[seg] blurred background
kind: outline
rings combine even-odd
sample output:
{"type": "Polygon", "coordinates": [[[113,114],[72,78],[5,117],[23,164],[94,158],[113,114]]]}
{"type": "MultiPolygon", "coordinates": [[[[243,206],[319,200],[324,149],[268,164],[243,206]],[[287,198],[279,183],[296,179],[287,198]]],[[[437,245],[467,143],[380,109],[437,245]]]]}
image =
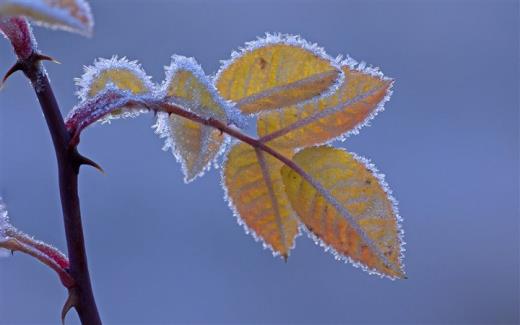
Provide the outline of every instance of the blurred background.
{"type": "MultiPolygon", "coordinates": [[[[157,83],[164,79],[163,66],[169,64],[172,53],[195,57],[209,75],[217,71],[220,60],[228,58],[232,50],[267,32],[295,33],[322,45],[330,55],[346,54],[380,67],[385,74],[396,79],[393,97],[382,113],[357,135],[338,145],[372,159],[394,190],[404,221],[408,280],[392,281],[375,277],[340,262],[302,235],[287,264],[276,258],[242,230],[223,198],[218,169],[188,185],[183,184],[180,166],[169,152],[160,151],[163,143],[152,131],[153,115],[92,127],[83,134],[79,150],[105,167],[106,176],[84,167],[79,180],[87,247],[94,289],[102,317],[107,324],[197,323],[305,323],[312,324],[341,323],[416,324],[519,323],[519,2],[512,0],[478,1],[156,1],[90,0],[96,24],[94,38],[88,39],[67,33],[34,27],[41,50],[63,63],[46,65],[63,113],[68,112],[77,101],[73,79],[98,57],[124,56],[138,60],[157,83]]],[[[0,192],[8,205],[13,225],[65,251],[65,242],[58,191],[55,159],[48,131],[33,92],[22,74],[14,74],[0,94],[0,192]]],[[[57,324],[66,293],[53,272],[25,255],[0,260],[0,324],[57,324]]],[[[15,60],[7,41],[0,41],[0,71],[6,71],[15,60]]],[[[67,323],[78,323],[78,317],[71,311],[67,323]]]]}

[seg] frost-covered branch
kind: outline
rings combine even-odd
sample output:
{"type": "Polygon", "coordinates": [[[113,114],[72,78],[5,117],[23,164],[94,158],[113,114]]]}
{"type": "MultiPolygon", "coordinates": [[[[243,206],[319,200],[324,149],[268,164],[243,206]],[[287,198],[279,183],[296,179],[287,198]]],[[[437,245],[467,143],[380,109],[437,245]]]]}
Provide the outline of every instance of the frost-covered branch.
{"type": "Polygon", "coordinates": [[[41,241],[39,241],[28,235],[20,231],[10,224],[7,210],[4,203],[0,200],[0,256],[6,256],[10,250],[12,252],[18,251],[29,255],[35,258],[55,271],[58,275],[62,283],[66,288],[70,288],[74,285],[74,281],[68,272],[69,264],[67,257],[56,248],[41,241]]]}

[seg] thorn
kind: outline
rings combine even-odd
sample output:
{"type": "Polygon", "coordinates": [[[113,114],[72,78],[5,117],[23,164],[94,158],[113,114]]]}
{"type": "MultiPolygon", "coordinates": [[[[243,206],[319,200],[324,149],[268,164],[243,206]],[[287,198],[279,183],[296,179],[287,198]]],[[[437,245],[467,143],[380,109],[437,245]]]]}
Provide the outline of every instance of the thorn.
{"type": "Polygon", "coordinates": [[[49,61],[58,64],[62,64],[59,61],[47,55],[42,54],[38,53],[35,56],[35,61],[49,61]]]}
{"type": "Polygon", "coordinates": [[[95,168],[103,174],[105,175],[105,173],[101,166],[92,160],[78,153],[77,156],[78,161],[79,165],[88,165],[95,168]]]}
{"type": "Polygon", "coordinates": [[[76,300],[74,296],[72,295],[71,290],[69,290],[67,299],[62,309],[61,316],[62,325],[65,325],[65,319],[70,309],[74,307],[76,303],[76,300]]]}
{"type": "Polygon", "coordinates": [[[11,75],[18,71],[21,71],[23,67],[21,63],[20,62],[16,62],[7,72],[4,76],[0,85],[0,88],[2,88],[4,84],[11,75]]]}

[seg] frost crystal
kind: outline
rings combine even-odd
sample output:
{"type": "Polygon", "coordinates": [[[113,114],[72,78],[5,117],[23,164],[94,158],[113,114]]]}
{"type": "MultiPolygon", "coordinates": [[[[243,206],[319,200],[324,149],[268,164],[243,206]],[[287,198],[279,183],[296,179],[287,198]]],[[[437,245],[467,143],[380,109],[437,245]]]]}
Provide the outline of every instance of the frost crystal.
{"type": "Polygon", "coordinates": [[[338,140],[341,141],[345,141],[349,136],[358,134],[362,128],[366,126],[370,126],[371,120],[375,118],[379,113],[384,111],[385,107],[385,103],[389,101],[393,93],[393,79],[384,75],[379,68],[368,65],[363,61],[359,63],[355,60],[348,56],[341,63],[342,66],[348,65],[352,69],[372,76],[381,80],[387,81],[391,81],[390,85],[387,90],[384,98],[379,102],[377,106],[364,120],[359,123],[351,130],[335,138],[328,141],[327,143],[338,140]]]}
{"type": "MultiPolygon", "coordinates": [[[[0,199],[0,242],[10,239],[7,233],[7,230],[11,227],[9,223],[8,213],[5,205],[1,198],[0,199]]],[[[9,256],[9,251],[3,248],[0,248],[0,257],[4,257],[9,256]]]]}
{"type": "MultiPolygon", "coordinates": [[[[83,101],[91,97],[91,92],[99,92],[103,89],[93,89],[93,86],[101,86],[96,83],[103,83],[99,79],[103,73],[111,71],[115,73],[118,71],[128,71],[135,80],[125,80],[127,85],[133,82],[140,82],[147,91],[151,91],[155,88],[150,76],[148,76],[137,61],[129,61],[126,57],[118,58],[118,56],[113,56],[111,59],[99,58],[95,60],[93,66],[84,66],[84,73],[80,78],[76,78],[75,82],[78,88],[76,92],[79,99],[83,101]]],[[[120,88],[129,90],[128,87],[118,87],[120,88]]]]}
{"type": "MultiPolygon", "coordinates": [[[[186,57],[178,55],[172,55],[172,61],[170,65],[165,67],[165,71],[166,77],[159,89],[156,95],[161,98],[163,98],[167,96],[168,89],[176,74],[181,71],[187,71],[193,74],[199,83],[203,85],[204,89],[210,93],[214,102],[225,112],[227,121],[241,128],[245,127],[245,119],[241,112],[239,111],[231,101],[226,100],[221,97],[210,77],[205,74],[201,66],[197,63],[195,59],[191,57],[186,57]]],[[[193,111],[199,110],[204,117],[209,117],[220,118],[220,116],[215,116],[212,111],[207,109],[201,110],[201,101],[198,89],[193,88],[188,91],[194,91],[193,102],[184,102],[184,106],[193,111]]]]}

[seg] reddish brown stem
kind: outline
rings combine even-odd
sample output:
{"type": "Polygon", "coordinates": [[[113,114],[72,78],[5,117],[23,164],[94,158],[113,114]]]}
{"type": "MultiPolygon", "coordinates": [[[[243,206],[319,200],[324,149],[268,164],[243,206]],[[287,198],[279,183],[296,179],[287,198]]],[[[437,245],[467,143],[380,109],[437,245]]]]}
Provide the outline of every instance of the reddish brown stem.
{"type": "Polygon", "coordinates": [[[95,302],[90,280],[84,241],[78,193],[78,174],[81,160],[76,148],[68,148],[71,137],[65,126],[64,121],[47,76],[40,62],[42,57],[34,52],[30,57],[21,61],[23,72],[30,80],[35,90],[48,126],[54,146],[58,165],[60,192],[70,267],[69,272],[75,283],[69,291],[75,302],[74,306],[82,323],[96,325],[101,323],[100,317],[95,302]]]}
{"type": "Polygon", "coordinates": [[[231,127],[219,120],[212,118],[205,118],[172,104],[160,102],[162,103],[156,103],[152,105],[145,105],[150,109],[163,111],[168,113],[177,115],[201,124],[213,127],[237,139],[250,145],[254,148],[262,150],[272,156],[286,165],[312,184],[314,182],[307,173],[291,160],[267,145],[259,139],[255,138],[243,133],[236,129],[231,127]]]}

